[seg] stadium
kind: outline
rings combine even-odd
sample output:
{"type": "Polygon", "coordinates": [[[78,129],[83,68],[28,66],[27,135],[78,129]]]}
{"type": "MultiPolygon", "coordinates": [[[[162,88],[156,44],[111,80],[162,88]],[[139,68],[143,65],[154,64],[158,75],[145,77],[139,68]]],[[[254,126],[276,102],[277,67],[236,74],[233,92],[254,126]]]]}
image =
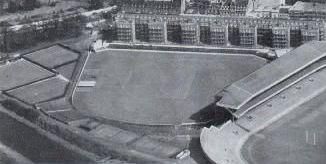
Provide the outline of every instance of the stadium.
{"type": "Polygon", "coordinates": [[[81,82],[94,81],[96,86],[82,87],[78,87],[73,99],[73,103],[76,108],[89,115],[130,124],[155,126],[158,125],[184,125],[205,123],[218,118],[222,119],[224,115],[218,116],[222,113],[215,113],[215,95],[226,86],[239,79],[251,73],[266,64],[266,59],[250,54],[192,52],[137,50],[113,49],[107,49],[91,54],[82,76],[81,82]]]}

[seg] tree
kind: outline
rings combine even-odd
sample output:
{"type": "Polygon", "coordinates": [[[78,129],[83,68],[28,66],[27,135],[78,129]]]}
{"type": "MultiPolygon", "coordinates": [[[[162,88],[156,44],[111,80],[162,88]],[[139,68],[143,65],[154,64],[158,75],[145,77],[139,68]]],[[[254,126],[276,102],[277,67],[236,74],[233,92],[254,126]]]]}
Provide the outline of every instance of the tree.
{"type": "Polygon", "coordinates": [[[12,25],[10,24],[6,21],[3,22],[1,22],[0,25],[1,38],[0,49],[1,52],[7,52],[7,44],[8,46],[7,42],[8,28],[12,25]]]}
{"type": "Polygon", "coordinates": [[[35,0],[24,0],[21,7],[22,7],[23,10],[32,10],[37,7],[37,1],[35,0]]]}
{"type": "Polygon", "coordinates": [[[95,10],[103,7],[104,5],[103,4],[103,0],[89,0],[89,6],[90,4],[89,9],[91,10],[95,10]]]}
{"type": "Polygon", "coordinates": [[[9,1],[8,8],[8,12],[13,13],[17,12],[19,7],[19,6],[16,2],[12,1],[9,1]]]}

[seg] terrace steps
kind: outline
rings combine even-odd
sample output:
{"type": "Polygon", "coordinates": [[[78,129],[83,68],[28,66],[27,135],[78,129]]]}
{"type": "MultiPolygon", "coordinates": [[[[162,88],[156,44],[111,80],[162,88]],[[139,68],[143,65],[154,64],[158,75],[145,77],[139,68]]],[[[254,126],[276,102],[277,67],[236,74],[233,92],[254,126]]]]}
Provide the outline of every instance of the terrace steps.
{"type": "Polygon", "coordinates": [[[293,75],[285,80],[274,86],[262,93],[255,97],[247,103],[234,113],[235,117],[240,117],[245,113],[263,103],[269,99],[273,96],[294,85],[299,81],[304,78],[325,67],[326,67],[326,58],[322,58],[322,59],[305,68],[305,69],[293,75]]]}

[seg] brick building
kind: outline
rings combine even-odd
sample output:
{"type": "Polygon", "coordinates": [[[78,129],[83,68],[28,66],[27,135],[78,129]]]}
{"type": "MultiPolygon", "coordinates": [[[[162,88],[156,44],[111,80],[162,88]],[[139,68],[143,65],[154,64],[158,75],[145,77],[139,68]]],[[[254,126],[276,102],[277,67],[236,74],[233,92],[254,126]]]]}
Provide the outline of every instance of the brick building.
{"type": "Polygon", "coordinates": [[[320,40],[320,30],[318,29],[304,29],[301,31],[302,39],[302,43],[306,43],[310,41],[316,40],[320,40]]]}
{"type": "Polygon", "coordinates": [[[210,27],[210,32],[211,36],[210,34],[211,45],[214,45],[223,46],[227,45],[228,39],[228,28],[227,26],[223,26],[215,24],[211,24],[210,27]]]}
{"type": "Polygon", "coordinates": [[[211,34],[209,22],[202,22],[204,23],[200,23],[200,42],[204,44],[210,44],[211,42],[211,34]]]}
{"type": "Polygon", "coordinates": [[[297,1],[289,10],[289,15],[291,19],[304,19],[311,20],[326,19],[326,4],[324,3],[317,3],[305,2],[297,1]]]}
{"type": "Polygon", "coordinates": [[[176,21],[168,21],[167,24],[167,39],[169,42],[180,43],[182,42],[181,33],[182,31],[180,23],[176,21]]]}
{"type": "Polygon", "coordinates": [[[145,14],[165,14],[169,15],[180,14],[181,12],[181,0],[119,0],[119,6],[121,7],[121,11],[125,13],[145,14]]]}
{"type": "Polygon", "coordinates": [[[157,43],[161,43],[165,42],[165,32],[164,30],[165,26],[165,22],[150,22],[148,25],[148,30],[149,38],[148,36],[149,42],[157,43]]]}
{"type": "Polygon", "coordinates": [[[285,4],[288,5],[293,5],[297,2],[302,1],[300,2],[305,2],[320,3],[326,3],[326,1],[324,0],[285,0],[285,4]]]}
{"type": "Polygon", "coordinates": [[[228,27],[228,40],[231,45],[240,46],[240,35],[239,26],[234,24],[230,24],[228,27]]]}
{"type": "Polygon", "coordinates": [[[290,28],[288,27],[275,27],[272,29],[273,35],[273,48],[289,48],[290,46],[290,28]]]}
{"type": "Polygon", "coordinates": [[[245,47],[255,47],[257,44],[257,27],[255,26],[240,26],[239,30],[240,42],[240,46],[245,47]]]}
{"type": "Polygon", "coordinates": [[[133,23],[129,21],[117,21],[116,24],[116,36],[118,41],[129,42],[133,41],[133,23]]]}
{"type": "MultiPolygon", "coordinates": [[[[262,46],[276,48],[281,48],[296,47],[309,40],[325,40],[325,25],[323,21],[297,20],[258,18],[244,18],[236,17],[228,18],[220,17],[177,15],[179,16],[165,15],[153,15],[131,14],[125,14],[121,16],[118,14],[117,18],[122,18],[132,20],[145,20],[150,24],[153,22],[161,22],[166,23],[165,37],[167,41],[179,44],[195,44],[218,45],[222,46],[227,45],[249,47],[262,46]]],[[[148,38],[148,42],[151,42],[148,38]]]]}
{"type": "Polygon", "coordinates": [[[198,29],[199,25],[196,23],[182,23],[181,26],[181,36],[182,44],[187,44],[192,45],[197,44],[199,43],[199,39],[201,39],[198,37],[199,27],[198,29]]]}
{"type": "Polygon", "coordinates": [[[135,23],[135,31],[136,39],[139,41],[144,42],[148,42],[149,40],[149,34],[148,21],[144,20],[137,20],[135,23]]]}

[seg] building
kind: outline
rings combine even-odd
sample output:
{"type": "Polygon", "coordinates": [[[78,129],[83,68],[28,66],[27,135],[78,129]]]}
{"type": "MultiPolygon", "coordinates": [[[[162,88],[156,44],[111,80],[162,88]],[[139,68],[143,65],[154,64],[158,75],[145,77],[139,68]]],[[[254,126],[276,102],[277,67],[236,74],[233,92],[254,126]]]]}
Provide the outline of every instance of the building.
{"type": "Polygon", "coordinates": [[[164,14],[171,15],[180,14],[181,12],[181,0],[131,0],[133,1],[127,0],[119,0],[119,6],[121,7],[121,11],[124,13],[144,14],[164,14]]]}
{"type": "Polygon", "coordinates": [[[252,6],[248,6],[248,11],[249,9],[248,15],[255,17],[262,18],[278,18],[279,14],[279,10],[281,6],[282,8],[282,4],[280,0],[251,0],[251,2],[252,6]]]}
{"type": "Polygon", "coordinates": [[[288,27],[275,27],[272,29],[273,37],[273,41],[272,45],[273,43],[273,48],[289,48],[291,44],[290,43],[290,28],[288,27]]]}
{"type": "Polygon", "coordinates": [[[3,13],[7,11],[9,7],[9,0],[1,0],[0,3],[0,13],[3,13]]]}
{"type": "Polygon", "coordinates": [[[165,26],[165,22],[150,22],[148,25],[148,36],[149,42],[157,43],[161,43],[165,42],[165,29],[164,31],[165,26]]]}
{"type": "Polygon", "coordinates": [[[302,36],[301,29],[297,27],[292,27],[290,30],[290,46],[293,47],[297,47],[301,45],[302,45],[302,36]]]}
{"type": "Polygon", "coordinates": [[[271,28],[266,28],[260,27],[262,28],[257,28],[257,44],[263,46],[268,47],[272,47],[273,45],[273,32],[271,28]]]}
{"type": "Polygon", "coordinates": [[[210,33],[211,45],[214,45],[223,46],[227,45],[228,41],[228,28],[227,26],[223,26],[215,24],[211,24],[210,27],[210,33]]]}
{"type": "Polygon", "coordinates": [[[136,39],[139,41],[144,42],[148,42],[149,40],[149,34],[148,21],[144,20],[137,20],[135,24],[135,31],[136,39]]]}
{"type": "Polygon", "coordinates": [[[116,24],[116,36],[118,41],[129,42],[133,41],[133,23],[128,21],[124,21],[120,20],[122,21],[117,21],[116,24]]]}
{"type": "Polygon", "coordinates": [[[326,19],[326,4],[319,3],[315,3],[305,2],[297,1],[289,10],[289,15],[291,19],[304,19],[311,20],[326,19]]]}
{"type": "Polygon", "coordinates": [[[198,44],[200,38],[198,37],[199,29],[199,25],[196,23],[182,23],[181,26],[181,36],[182,44],[187,44],[191,45],[198,44]]]}
{"type": "Polygon", "coordinates": [[[200,42],[204,44],[211,44],[211,34],[209,22],[203,22],[205,23],[200,23],[200,42]]]}
{"type": "Polygon", "coordinates": [[[240,1],[222,0],[190,0],[187,4],[187,10],[191,13],[201,14],[206,15],[211,15],[230,16],[245,16],[246,12],[247,0],[240,1]]]}
{"type": "Polygon", "coordinates": [[[326,1],[324,0],[285,0],[285,4],[288,5],[293,5],[297,2],[302,1],[300,2],[305,2],[320,3],[326,3],[326,1]]]}
{"type": "Polygon", "coordinates": [[[302,39],[302,43],[306,43],[314,40],[319,41],[320,39],[320,30],[318,29],[304,29],[301,31],[302,39]]]}
{"type": "Polygon", "coordinates": [[[293,20],[277,18],[263,18],[229,17],[216,17],[200,15],[201,16],[195,15],[154,15],[132,14],[118,14],[117,18],[123,18],[131,21],[136,20],[139,22],[145,21],[143,24],[150,24],[153,22],[161,22],[166,23],[165,35],[166,39],[165,44],[170,42],[179,44],[183,43],[188,44],[200,43],[208,45],[225,45],[249,47],[261,46],[279,48],[297,47],[305,42],[302,40],[325,40],[325,25],[323,20],[311,21],[313,20],[293,20]],[[280,36],[279,30],[284,28],[288,28],[290,30],[286,36],[280,36]],[[304,36],[302,33],[303,30],[312,32],[304,36]],[[192,19],[196,22],[191,22],[192,19]],[[317,29],[319,32],[315,32],[317,29]],[[285,41],[287,43],[281,43],[285,41]],[[254,31],[255,28],[256,34],[254,31]]]}
{"type": "Polygon", "coordinates": [[[228,27],[228,40],[230,44],[236,46],[240,46],[240,35],[239,26],[236,24],[230,24],[228,27]]]}
{"type": "Polygon", "coordinates": [[[182,30],[181,27],[180,23],[176,21],[168,21],[167,24],[167,40],[170,42],[177,43],[181,43],[182,40],[181,35],[182,30]]]}
{"type": "Polygon", "coordinates": [[[221,5],[218,3],[213,3],[209,5],[204,12],[204,14],[209,15],[220,15],[220,11],[221,5]]]}
{"type": "Polygon", "coordinates": [[[257,44],[257,27],[255,26],[240,26],[239,30],[240,42],[240,46],[245,47],[255,47],[257,44]]]}
{"type": "Polygon", "coordinates": [[[241,6],[232,5],[228,6],[221,6],[220,10],[219,11],[219,15],[224,16],[245,16],[246,12],[246,6],[241,6]]]}

